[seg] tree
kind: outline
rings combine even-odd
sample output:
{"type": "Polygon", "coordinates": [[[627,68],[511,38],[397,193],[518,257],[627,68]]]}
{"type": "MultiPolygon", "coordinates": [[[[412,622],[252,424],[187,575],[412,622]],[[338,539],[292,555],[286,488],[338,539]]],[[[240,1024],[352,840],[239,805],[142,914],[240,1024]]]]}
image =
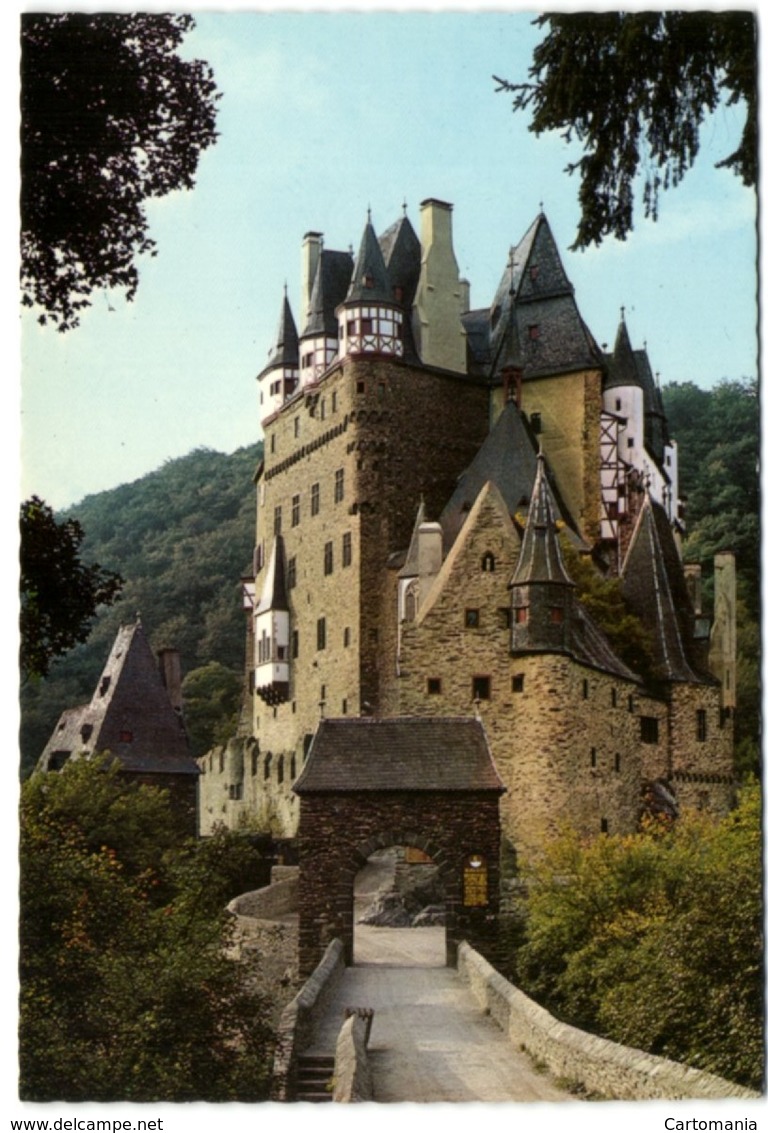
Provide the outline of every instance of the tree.
{"type": "Polygon", "coordinates": [[[225,911],[234,871],[258,857],[246,839],[225,832],[203,843],[177,843],[167,792],[127,782],[107,760],[72,762],[61,774],[34,774],[22,788],[20,819],[20,1095],[27,1101],[259,1101],[268,1097],[273,1041],[270,998],[246,981],[231,951],[233,918],[225,911]]]}
{"type": "Polygon", "coordinates": [[[642,176],[645,216],[657,219],[660,190],[677,185],[698,157],[700,124],[720,104],[744,103],[747,117],[738,147],[717,165],[734,171],[748,187],[755,184],[757,165],[757,47],[755,14],[751,12],[663,11],[549,14],[533,22],[548,31],[534,50],[529,82],[515,83],[494,76],[500,90],[514,92],[514,110],[534,110],[529,129],[537,135],[548,130],[561,130],[566,141],[574,139],[583,145],[583,156],[566,166],[568,174],[579,173],[581,218],[573,248],[599,245],[607,234],[623,240],[632,229],[635,184],[638,174],[642,176]]]}
{"type": "Polygon", "coordinates": [[[73,518],[58,523],[51,508],[38,497],[34,496],[22,504],[20,518],[20,636],[20,665],[24,678],[46,676],[52,660],[86,639],[98,606],[114,602],[124,582],[119,575],[103,568],[97,563],[86,565],[80,560],[80,546],[84,537],[83,527],[73,518]]]}
{"type": "Polygon", "coordinates": [[[185,34],[195,24],[189,15],[133,14],[22,14],[21,91],[21,242],[23,305],[41,307],[40,323],[55,322],[61,332],[76,326],[95,289],[121,287],[132,300],[139,282],[135,256],[155,253],[143,205],[146,199],[193,186],[199,154],[215,140],[216,89],[210,68],[204,62],[182,60],[176,52],[185,34]]]}
{"type": "Polygon", "coordinates": [[[194,757],[202,755],[215,744],[222,744],[234,733],[243,690],[242,676],[218,662],[213,661],[188,673],[182,684],[185,723],[194,757]]]}
{"type": "Polygon", "coordinates": [[[624,1044],[690,1064],[760,1090],[763,1076],[762,869],[761,794],[754,780],[743,790],[738,807],[720,822],[708,815],[689,813],[672,826],[653,823],[634,836],[603,836],[587,843],[572,835],[564,835],[532,870],[525,945],[517,953],[517,978],[524,988],[564,1020],[624,1044]]]}

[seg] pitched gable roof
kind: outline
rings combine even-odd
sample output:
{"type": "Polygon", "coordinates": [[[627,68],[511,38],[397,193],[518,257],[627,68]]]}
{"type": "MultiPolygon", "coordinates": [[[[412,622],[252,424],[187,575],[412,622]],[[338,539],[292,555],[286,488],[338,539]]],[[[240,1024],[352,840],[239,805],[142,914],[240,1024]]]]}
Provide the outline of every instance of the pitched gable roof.
{"type": "Polygon", "coordinates": [[[190,753],[182,721],[172,706],[141,623],[119,627],[112,649],[90,702],[64,713],[43,752],[38,767],[47,771],[54,753],[64,752],[86,756],[99,752],[110,752],[125,771],[198,775],[199,770],[190,753]]]}
{"type": "Polygon", "coordinates": [[[384,719],[364,718],[321,719],[309,752],[307,762],[294,786],[294,791],[300,796],[331,792],[491,792],[499,795],[505,790],[492,759],[482,723],[476,718],[405,717],[384,719]]]}
{"type": "Polygon", "coordinates": [[[692,660],[695,619],[683,570],[666,513],[646,494],[622,569],[622,589],[629,606],[652,634],[655,661],[660,676],[665,680],[695,682],[710,679],[696,671],[692,660]]]}

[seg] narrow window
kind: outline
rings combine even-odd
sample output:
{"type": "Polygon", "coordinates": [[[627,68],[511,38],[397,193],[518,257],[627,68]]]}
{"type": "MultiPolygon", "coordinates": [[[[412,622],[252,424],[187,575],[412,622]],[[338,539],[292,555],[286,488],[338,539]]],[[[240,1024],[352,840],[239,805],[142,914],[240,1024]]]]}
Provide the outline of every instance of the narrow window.
{"type": "Polygon", "coordinates": [[[654,717],[640,716],[640,734],[641,742],[649,744],[657,744],[659,741],[659,736],[658,719],[654,717]]]}
{"type": "Polygon", "coordinates": [[[550,620],[552,624],[562,624],[564,620],[564,611],[562,607],[550,607],[550,620]]]}
{"type": "Polygon", "coordinates": [[[473,700],[486,700],[490,699],[490,676],[483,675],[473,677],[473,700]]]}
{"type": "Polygon", "coordinates": [[[630,436],[627,440],[627,447],[631,450],[634,446],[634,438],[630,436]]]}
{"type": "Polygon", "coordinates": [[[587,679],[584,679],[582,683],[582,695],[583,699],[587,699],[589,696],[589,683],[587,679]]]}
{"type": "Polygon", "coordinates": [[[315,516],[319,513],[320,507],[320,483],[315,483],[311,485],[310,496],[310,515],[315,516]]]}
{"type": "Polygon", "coordinates": [[[479,628],[479,609],[469,608],[465,610],[465,628],[479,628]]]}
{"type": "Polygon", "coordinates": [[[614,762],[614,768],[615,772],[619,772],[621,769],[621,760],[620,753],[615,753],[614,762]]]}
{"type": "Polygon", "coordinates": [[[264,780],[269,780],[271,773],[271,764],[273,756],[271,752],[267,752],[264,762],[264,780]]]}
{"type": "Polygon", "coordinates": [[[512,678],[512,693],[522,693],[524,690],[524,674],[515,674],[512,678]]]}
{"type": "Polygon", "coordinates": [[[492,552],[488,551],[484,555],[481,561],[481,570],[484,572],[495,572],[495,558],[492,552]]]}
{"type": "Polygon", "coordinates": [[[604,834],[608,834],[609,830],[607,818],[601,818],[600,823],[600,831],[604,834]]]}
{"type": "Polygon", "coordinates": [[[542,418],[540,412],[535,412],[530,414],[530,424],[532,432],[537,435],[542,432],[542,418]]]}
{"type": "Polygon", "coordinates": [[[620,398],[616,398],[615,401],[615,407],[616,411],[620,411],[621,409],[622,403],[620,398]]]}
{"type": "Polygon", "coordinates": [[[696,712],[696,735],[698,741],[703,742],[707,740],[707,713],[705,709],[698,709],[696,712]]]}
{"type": "Polygon", "coordinates": [[[498,614],[499,624],[502,629],[509,629],[511,625],[511,610],[508,606],[504,608],[499,608],[497,612],[498,614]]]}
{"type": "Polygon", "coordinates": [[[617,691],[614,687],[611,690],[611,701],[612,707],[617,707],[618,697],[617,691]]]}
{"type": "MultiPolygon", "coordinates": [[[[299,435],[300,424],[300,420],[297,416],[294,420],[294,437],[298,437],[299,435]]],[[[311,363],[311,354],[309,357],[311,363]]]]}
{"type": "Polygon", "coordinates": [[[352,540],[350,531],[343,534],[342,545],[342,566],[347,567],[351,565],[352,559],[352,540]]]}
{"type": "Polygon", "coordinates": [[[281,534],[282,524],[282,507],[278,505],[274,508],[273,529],[273,535],[276,537],[281,534]]]}
{"type": "Polygon", "coordinates": [[[326,621],[325,617],[322,617],[317,620],[317,650],[324,650],[326,647],[326,621]]]}
{"type": "Polygon", "coordinates": [[[278,759],[277,770],[277,776],[278,784],[282,784],[284,780],[284,758],[282,754],[278,759]]]}
{"type": "Polygon", "coordinates": [[[597,767],[597,752],[595,747],[592,747],[590,751],[590,765],[593,769],[597,767]]]}
{"type": "Polygon", "coordinates": [[[343,634],[343,641],[344,647],[349,647],[351,640],[351,632],[350,627],[345,627],[343,634]]]}
{"type": "Polygon", "coordinates": [[[294,528],[299,525],[300,519],[300,496],[297,494],[292,497],[292,501],[291,524],[294,528]]]}
{"type": "Polygon", "coordinates": [[[334,492],[334,502],[338,503],[344,500],[344,469],[337,469],[335,473],[334,492]]]}
{"type": "Polygon", "coordinates": [[[348,710],[348,702],[346,698],[342,698],[342,715],[346,715],[348,710]]]}
{"type": "Polygon", "coordinates": [[[337,392],[333,390],[331,401],[331,410],[334,414],[337,410],[337,392]]]}
{"type": "Polygon", "coordinates": [[[515,609],[514,616],[515,623],[519,625],[526,624],[528,620],[528,607],[520,607],[515,609]]]}
{"type": "Polygon", "coordinates": [[[294,659],[299,657],[299,629],[292,630],[292,645],[291,652],[294,659]]]}
{"type": "Polygon", "coordinates": [[[286,585],[288,589],[295,588],[297,578],[296,557],[292,556],[287,560],[286,573],[286,585]]]}
{"type": "Polygon", "coordinates": [[[441,695],[441,678],[431,677],[427,679],[427,691],[428,695],[441,695]]]}
{"type": "Polygon", "coordinates": [[[324,547],[324,574],[327,576],[333,573],[333,544],[332,541],[326,543],[324,547]]]}
{"type": "Polygon", "coordinates": [[[257,774],[258,768],[258,752],[254,750],[251,754],[251,775],[254,776],[257,774]]]}

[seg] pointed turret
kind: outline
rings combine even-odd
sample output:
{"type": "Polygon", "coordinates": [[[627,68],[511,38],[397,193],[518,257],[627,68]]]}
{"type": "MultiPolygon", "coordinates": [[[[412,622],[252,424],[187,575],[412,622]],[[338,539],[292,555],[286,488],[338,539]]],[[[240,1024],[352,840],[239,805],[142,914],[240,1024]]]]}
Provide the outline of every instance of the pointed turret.
{"type": "Polygon", "coordinates": [[[339,345],[339,329],[335,310],[344,297],[349,286],[353,265],[350,253],[320,249],[315,256],[316,261],[311,277],[311,286],[306,321],[300,337],[300,384],[302,388],[318,380],[337,357],[339,345]]]}
{"type": "Polygon", "coordinates": [[[290,619],[287,594],[284,547],[282,535],[276,535],[266,573],[261,596],[254,612],[254,636],[256,648],[255,673],[255,689],[258,696],[271,706],[287,701],[289,694],[289,659],[290,619]]]}
{"type": "Polygon", "coordinates": [[[274,343],[269,353],[267,364],[257,378],[260,388],[261,420],[272,415],[297,388],[299,377],[299,351],[297,331],[286,290],[283,300],[274,343]]]}
{"type": "Polygon", "coordinates": [[[512,613],[511,651],[572,651],[572,625],[574,605],[574,585],[564,566],[558,537],[555,505],[547,480],[543,455],[538,456],[536,475],[517,568],[510,584],[512,613]]]}
{"type": "Polygon", "coordinates": [[[395,300],[381,248],[369,217],[366,224],[346,297],[337,310],[339,325],[339,355],[375,354],[403,357],[403,311],[395,300]]]}

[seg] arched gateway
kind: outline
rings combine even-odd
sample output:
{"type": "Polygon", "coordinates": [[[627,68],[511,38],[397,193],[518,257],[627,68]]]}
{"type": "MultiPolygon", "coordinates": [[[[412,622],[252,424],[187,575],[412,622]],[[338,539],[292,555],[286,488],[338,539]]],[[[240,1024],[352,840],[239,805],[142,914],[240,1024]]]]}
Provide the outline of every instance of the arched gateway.
{"type": "Polygon", "coordinates": [[[353,964],[354,877],[373,851],[400,843],[423,850],[437,864],[446,894],[446,945],[448,965],[455,965],[458,941],[482,942],[493,936],[499,909],[500,796],[505,790],[494,765],[481,722],[473,718],[365,718],[321,720],[304,768],[293,789],[301,798],[299,833],[299,958],[302,977],[310,974],[333,937],[343,940],[347,964],[353,964]]]}

